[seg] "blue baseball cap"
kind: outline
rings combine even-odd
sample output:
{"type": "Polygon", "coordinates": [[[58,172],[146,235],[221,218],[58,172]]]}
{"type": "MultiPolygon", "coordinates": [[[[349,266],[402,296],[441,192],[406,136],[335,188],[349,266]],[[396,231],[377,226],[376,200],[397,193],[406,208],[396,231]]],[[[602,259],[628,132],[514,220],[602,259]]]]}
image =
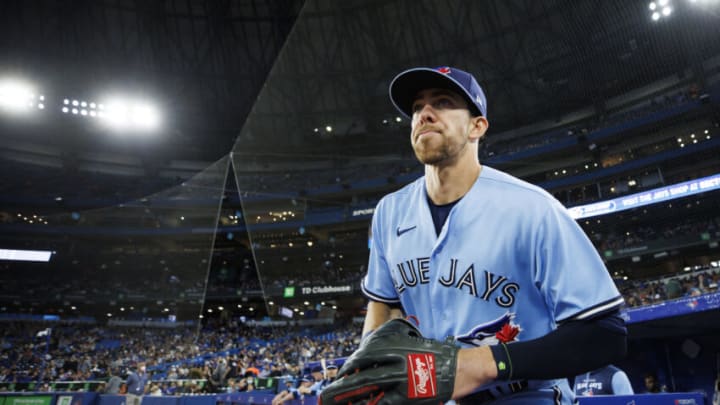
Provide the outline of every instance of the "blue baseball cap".
{"type": "Polygon", "coordinates": [[[423,67],[415,68],[404,71],[397,75],[390,84],[389,92],[391,100],[397,109],[408,118],[412,118],[412,105],[419,91],[431,88],[439,88],[451,90],[464,97],[472,114],[487,117],[487,103],[485,94],[475,78],[469,73],[456,68],[444,66],[435,68],[423,67]]]}

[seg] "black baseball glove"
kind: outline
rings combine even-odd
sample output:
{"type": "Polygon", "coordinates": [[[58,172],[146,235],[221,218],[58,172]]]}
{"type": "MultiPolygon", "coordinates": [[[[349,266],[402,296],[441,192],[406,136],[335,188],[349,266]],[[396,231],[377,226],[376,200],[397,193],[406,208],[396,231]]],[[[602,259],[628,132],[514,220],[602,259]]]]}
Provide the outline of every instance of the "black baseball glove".
{"type": "Polygon", "coordinates": [[[450,400],[454,387],[457,357],[459,349],[449,338],[445,343],[422,337],[418,329],[406,320],[400,319],[393,319],[384,324],[362,342],[359,348],[347,359],[338,373],[339,379],[324,389],[320,395],[319,405],[348,404],[439,404],[450,400]]]}

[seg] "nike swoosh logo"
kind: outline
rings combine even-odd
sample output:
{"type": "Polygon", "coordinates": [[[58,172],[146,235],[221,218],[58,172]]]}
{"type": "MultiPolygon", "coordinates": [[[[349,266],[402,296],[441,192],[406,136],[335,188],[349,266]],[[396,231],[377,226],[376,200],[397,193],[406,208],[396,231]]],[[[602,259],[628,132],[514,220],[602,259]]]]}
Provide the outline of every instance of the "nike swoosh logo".
{"type": "Polygon", "coordinates": [[[408,228],[402,229],[399,226],[397,229],[397,235],[398,237],[407,232],[412,230],[416,228],[418,226],[413,226],[408,228]]]}

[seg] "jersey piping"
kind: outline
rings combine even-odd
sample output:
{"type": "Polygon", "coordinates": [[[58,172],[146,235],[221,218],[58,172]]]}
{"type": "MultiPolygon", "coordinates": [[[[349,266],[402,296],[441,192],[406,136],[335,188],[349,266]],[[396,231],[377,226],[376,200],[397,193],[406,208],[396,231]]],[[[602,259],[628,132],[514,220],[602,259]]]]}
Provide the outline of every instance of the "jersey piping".
{"type": "Polygon", "coordinates": [[[624,304],[624,299],[621,295],[614,298],[598,304],[592,307],[588,308],[562,320],[558,320],[558,324],[576,320],[586,320],[611,311],[617,309],[624,304]]]}

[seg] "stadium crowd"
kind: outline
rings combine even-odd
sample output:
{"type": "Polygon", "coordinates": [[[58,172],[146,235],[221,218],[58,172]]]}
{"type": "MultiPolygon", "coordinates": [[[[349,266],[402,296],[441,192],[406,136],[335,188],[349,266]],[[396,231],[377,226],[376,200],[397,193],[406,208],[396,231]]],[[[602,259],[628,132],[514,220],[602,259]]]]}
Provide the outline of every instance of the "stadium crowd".
{"type": "Polygon", "coordinates": [[[663,224],[645,225],[633,225],[621,227],[607,232],[597,231],[590,229],[591,238],[600,253],[610,250],[620,251],[631,248],[638,247],[653,241],[668,241],[678,238],[690,236],[699,236],[706,234],[713,237],[720,236],[720,215],[710,218],[682,218],[676,222],[663,224]]]}
{"type": "Polygon", "coordinates": [[[626,307],[635,307],[644,306],[684,297],[694,297],[709,293],[717,292],[720,281],[720,270],[717,268],[705,268],[703,267],[689,274],[650,280],[615,280],[618,287],[625,298],[626,303],[626,307]]]}
{"type": "Polygon", "coordinates": [[[200,331],[191,326],[168,329],[86,325],[4,322],[0,339],[0,383],[11,383],[83,381],[108,381],[113,375],[123,378],[140,362],[146,363],[155,385],[165,394],[226,390],[233,391],[252,389],[246,377],[302,377],[305,364],[323,360],[330,361],[347,356],[355,350],[359,341],[359,331],[346,325],[332,325],[332,332],[326,327],[316,327],[311,330],[295,326],[284,328],[282,334],[267,327],[248,326],[239,322],[223,322],[209,318],[200,331]],[[219,382],[214,378],[214,372],[221,365],[227,368],[219,382]]]}
{"type": "MultiPolygon", "coordinates": [[[[200,330],[194,327],[162,328],[145,328],[73,324],[14,322],[3,322],[0,335],[0,383],[11,383],[81,381],[107,381],[113,376],[123,377],[139,362],[146,362],[156,391],[163,394],[192,393],[222,390],[230,392],[254,389],[246,377],[286,377],[298,379],[308,372],[306,364],[323,360],[330,361],[348,356],[355,350],[359,341],[359,327],[350,324],[321,326],[310,329],[296,325],[283,328],[282,332],[271,328],[244,324],[236,320],[207,319],[200,330]],[[220,384],[211,384],[213,373],[221,365],[227,368],[220,384]]],[[[616,281],[630,308],[678,298],[696,296],[718,291],[720,271],[717,267],[703,267],[686,274],[651,280],[616,281]]]]}

